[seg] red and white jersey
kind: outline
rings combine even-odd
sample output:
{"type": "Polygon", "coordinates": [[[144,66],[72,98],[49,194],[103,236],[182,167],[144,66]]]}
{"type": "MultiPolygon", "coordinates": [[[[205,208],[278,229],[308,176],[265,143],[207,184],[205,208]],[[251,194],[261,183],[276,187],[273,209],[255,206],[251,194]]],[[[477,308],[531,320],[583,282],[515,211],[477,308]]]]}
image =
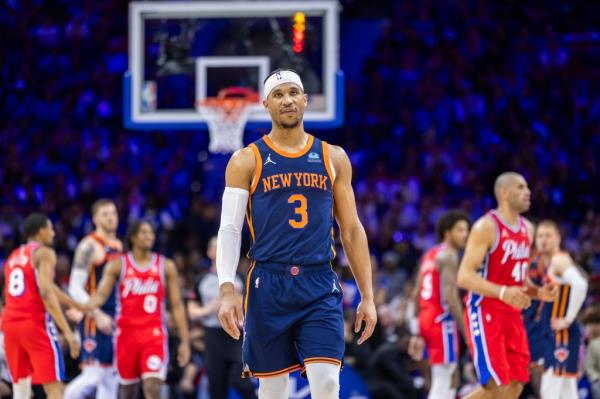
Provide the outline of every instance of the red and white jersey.
{"type": "Polygon", "coordinates": [[[5,286],[4,292],[5,302],[3,313],[3,321],[20,320],[26,319],[44,321],[46,316],[46,309],[40,296],[37,280],[37,271],[33,265],[32,258],[34,250],[42,245],[37,242],[31,242],[21,246],[13,251],[6,261],[4,270],[5,286]]]}
{"type": "MultiPolygon", "coordinates": [[[[527,226],[523,217],[519,217],[517,226],[513,226],[503,221],[495,211],[491,211],[487,214],[494,222],[496,226],[496,239],[486,256],[480,272],[482,277],[493,283],[506,286],[523,286],[528,273],[531,243],[527,226]]],[[[467,299],[467,306],[477,306],[484,302],[488,306],[505,312],[520,313],[521,311],[510,306],[496,298],[485,297],[471,292],[467,299]]]]}
{"type": "Polygon", "coordinates": [[[434,312],[439,318],[438,322],[449,314],[447,302],[444,295],[440,277],[440,272],[436,266],[436,258],[441,251],[447,247],[443,243],[433,247],[423,255],[420,267],[421,285],[419,288],[419,306],[421,311],[434,312]]]}
{"type": "Polygon", "coordinates": [[[116,323],[119,328],[142,328],[163,327],[166,321],[165,302],[165,288],[164,257],[157,253],[153,253],[149,264],[144,267],[138,265],[130,251],[122,259],[121,275],[118,283],[117,296],[116,323]]]}

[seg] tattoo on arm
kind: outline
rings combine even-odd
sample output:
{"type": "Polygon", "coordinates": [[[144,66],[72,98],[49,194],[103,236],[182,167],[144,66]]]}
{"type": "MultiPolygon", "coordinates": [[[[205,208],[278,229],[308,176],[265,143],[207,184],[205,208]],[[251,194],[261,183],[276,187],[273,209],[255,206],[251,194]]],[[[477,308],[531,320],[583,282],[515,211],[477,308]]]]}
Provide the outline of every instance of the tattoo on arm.
{"type": "Polygon", "coordinates": [[[77,249],[74,257],[73,264],[73,269],[80,269],[88,271],[91,264],[94,251],[94,243],[87,241],[89,242],[82,243],[77,249]]]}

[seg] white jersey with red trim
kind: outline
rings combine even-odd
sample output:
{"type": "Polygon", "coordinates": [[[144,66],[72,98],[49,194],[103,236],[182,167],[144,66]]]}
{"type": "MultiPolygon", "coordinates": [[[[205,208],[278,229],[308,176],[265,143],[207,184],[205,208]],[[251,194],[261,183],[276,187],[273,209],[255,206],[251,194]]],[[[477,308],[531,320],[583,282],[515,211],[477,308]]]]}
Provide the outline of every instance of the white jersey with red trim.
{"type": "Polygon", "coordinates": [[[116,323],[119,328],[128,327],[140,328],[163,327],[166,319],[165,302],[165,284],[164,257],[157,253],[152,254],[150,262],[145,266],[138,265],[130,251],[122,257],[122,266],[117,293],[117,310],[116,323]]]}

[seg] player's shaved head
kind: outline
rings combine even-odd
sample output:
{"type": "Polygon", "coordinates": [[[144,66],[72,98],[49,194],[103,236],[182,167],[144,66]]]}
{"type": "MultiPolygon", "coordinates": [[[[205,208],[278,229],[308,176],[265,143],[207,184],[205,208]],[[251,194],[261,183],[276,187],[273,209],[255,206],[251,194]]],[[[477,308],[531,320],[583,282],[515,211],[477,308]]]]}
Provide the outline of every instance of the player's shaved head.
{"type": "Polygon", "coordinates": [[[509,189],[518,183],[520,179],[524,179],[522,175],[518,173],[508,171],[510,172],[505,172],[499,175],[496,179],[494,185],[494,193],[497,201],[500,201],[500,195],[502,190],[509,189]]]}

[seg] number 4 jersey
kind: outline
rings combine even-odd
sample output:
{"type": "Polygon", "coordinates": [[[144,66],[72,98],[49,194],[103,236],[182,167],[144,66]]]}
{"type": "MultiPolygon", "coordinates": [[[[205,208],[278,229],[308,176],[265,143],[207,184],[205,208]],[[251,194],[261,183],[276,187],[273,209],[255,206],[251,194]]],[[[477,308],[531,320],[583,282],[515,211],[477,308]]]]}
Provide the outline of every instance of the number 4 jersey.
{"type": "Polygon", "coordinates": [[[333,242],[333,169],[330,163],[327,143],[309,135],[306,146],[299,152],[289,153],[277,148],[267,135],[250,145],[256,159],[255,175],[251,187],[247,218],[253,242],[249,255],[251,259],[261,262],[274,262],[291,265],[306,265],[326,263],[335,257],[333,242]]]}
{"type": "MultiPolygon", "coordinates": [[[[494,221],[496,228],[496,239],[486,256],[480,272],[482,277],[493,283],[506,286],[523,286],[525,278],[528,272],[528,264],[531,244],[527,227],[524,218],[519,217],[517,225],[511,225],[506,222],[494,211],[489,211],[488,216],[494,221]]],[[[521,311],[508,305],[496,298],[485,297],[471,292],[467,299],[467,306],[478,306],[485,302],[487,309],[492,308],[505,312],[520,314],[521,311]]]]}

